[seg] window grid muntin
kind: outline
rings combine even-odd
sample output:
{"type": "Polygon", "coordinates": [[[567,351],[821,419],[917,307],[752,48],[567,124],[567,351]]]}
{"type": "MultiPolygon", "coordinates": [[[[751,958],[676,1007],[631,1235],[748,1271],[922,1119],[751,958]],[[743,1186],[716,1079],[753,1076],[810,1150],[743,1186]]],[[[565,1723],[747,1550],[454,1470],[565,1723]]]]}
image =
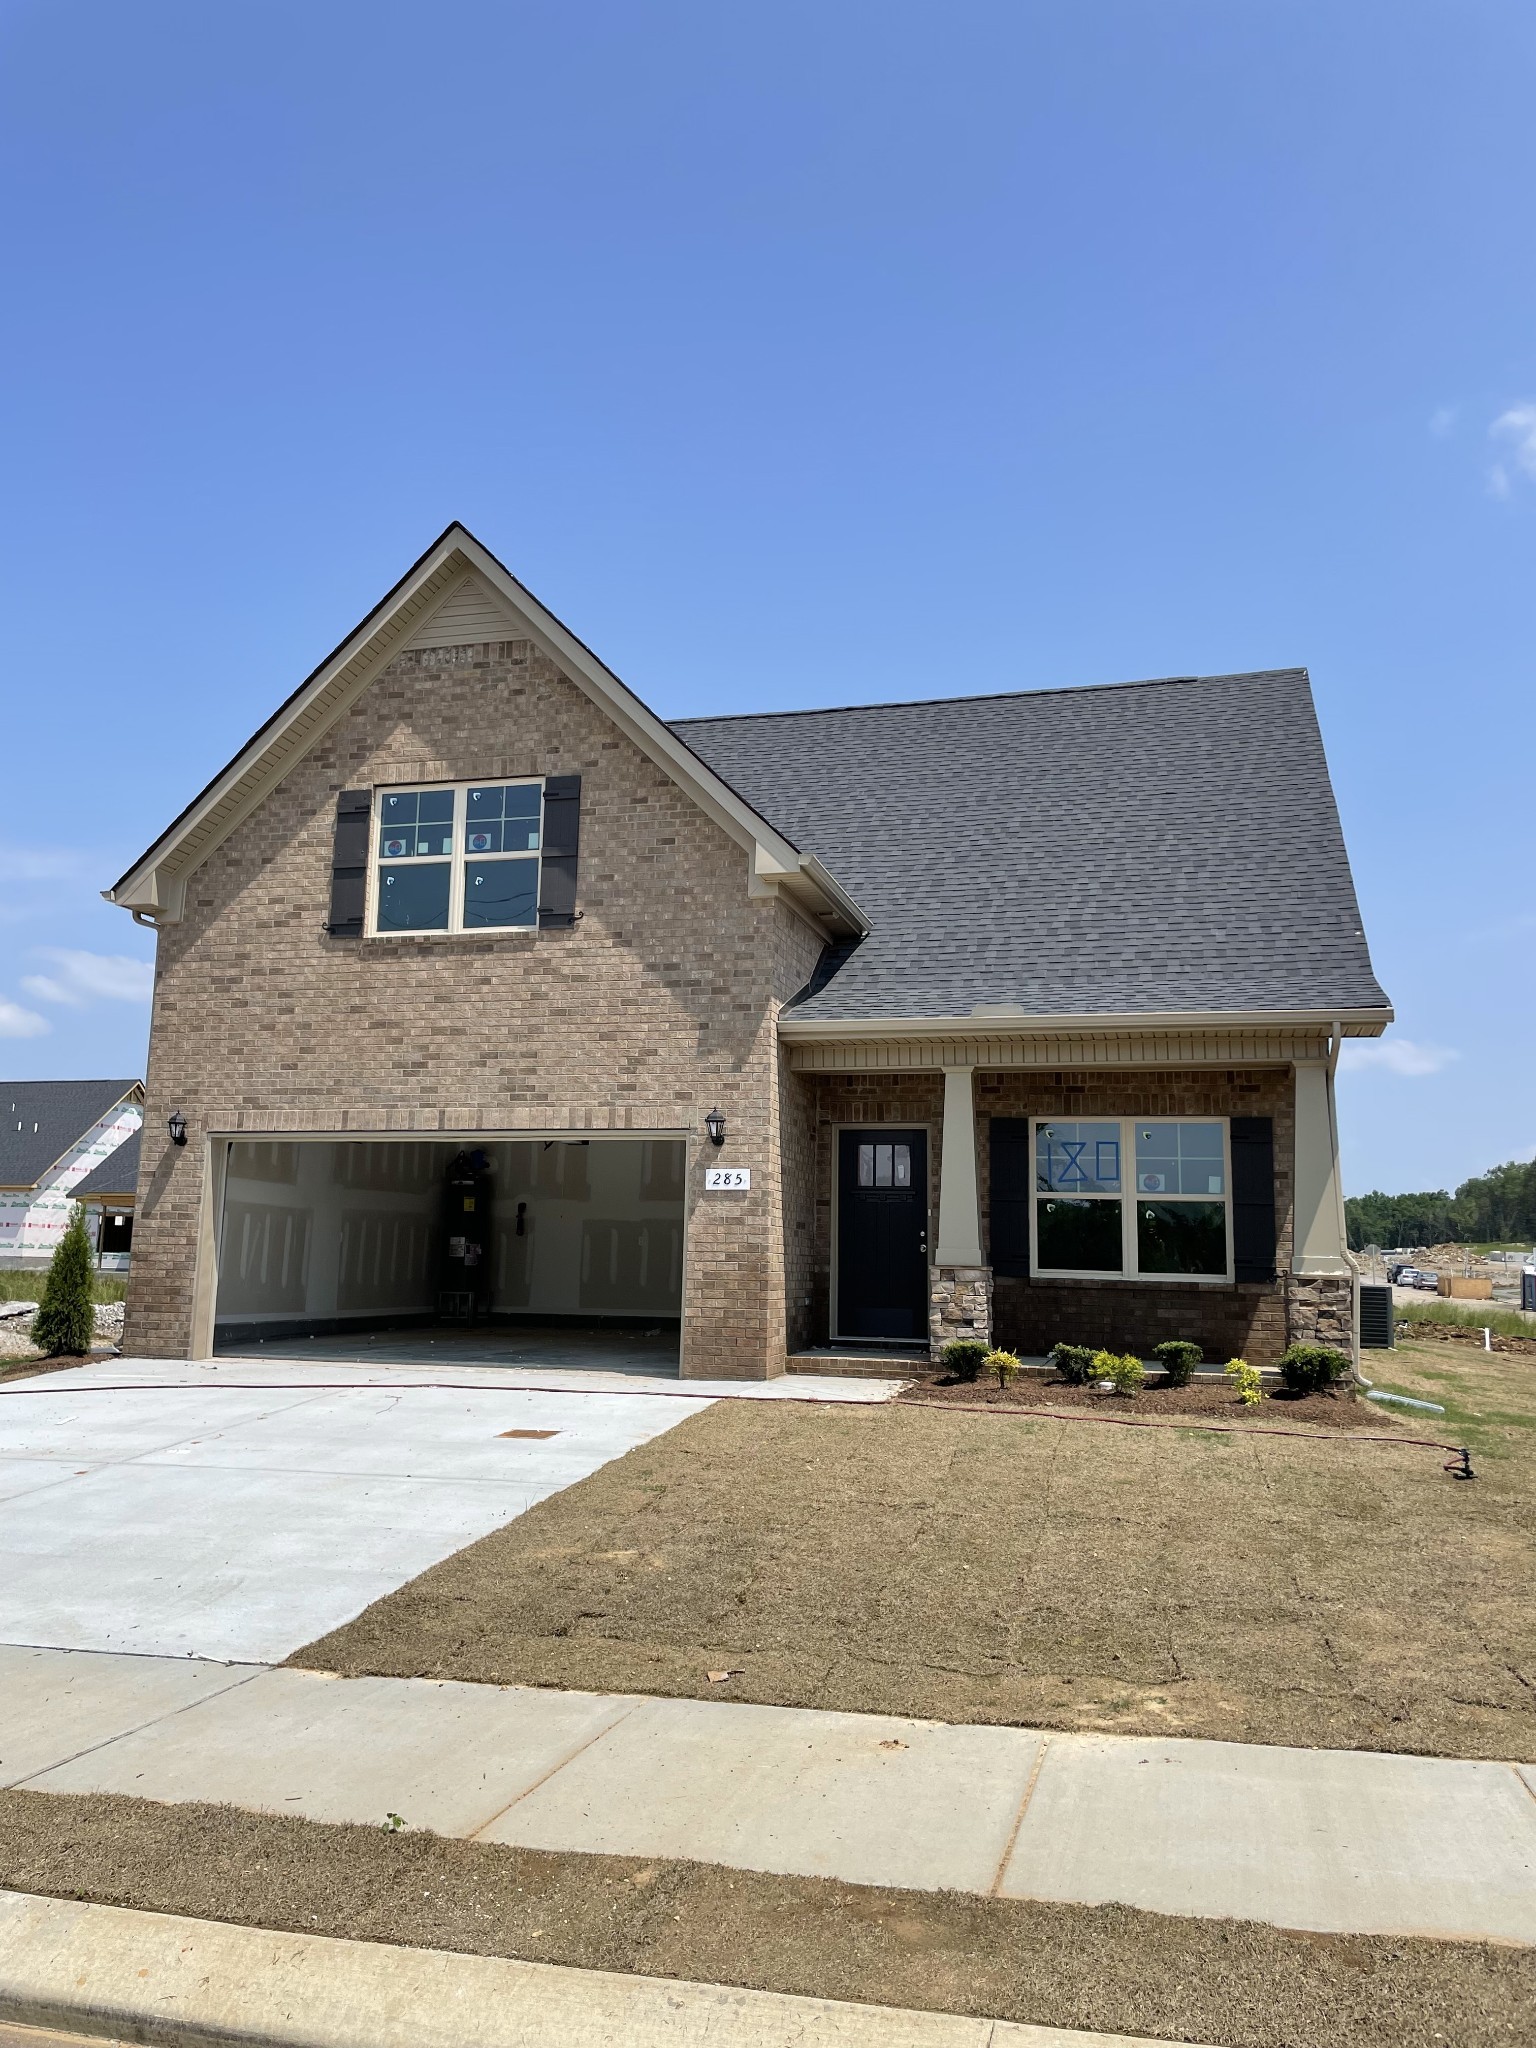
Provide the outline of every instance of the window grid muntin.
{"type": "MultiPolygon", "coordinates": [[[[542,886],[544,777],[505,777],[482,782],[416,784],[375,789],[377,825],[370,839],[368,932],[370,936],[454,936],[536,930],[542,886]],[[532,918],[524,924],[472,925],[465,923],[466,876],[469,865],[521,861],[536,869],[532,918]],[[435,866],[449,868],[448,920],[446,925],[392,928],[379,924],[381,879],[386,871],[435,866]],[[500,791],[503,797],[524,789],[537,791],[537,847],[473,851],[469,847],[471,793],[500,791]],[[385,856],[383,849],[391,808],[398,813],[405,801],[448,797],[452,807],[447,821],[432,819],[432,824],[446,823],[447,852],[385,856]]],[[[504,807],[498,822],[504,824],[507,813],[504,807]]]]}
{"type": "Polygon", "coordinates": [[[1040,1278],[1071,1278],[1207,1285],[1231,1283],[1234,1273],[1230,1146],[1230,1118],[1207,1117],[1032,1118],[1030,1139],[1031,1181],[1029,1226],[1031,1274],[1040,1278]],[[1220,1273],[1169,1273],[1142,1269],[1139,1260],[1137,1207],[1141,1200],[1196,1205],[1219,1201],[1225,1211],[1225,1270],[1220,1273]],[[1118,1271],[1043,1267],[1039,1257],[1039,1202],[1052,1198],[1113,1203],[1121,1205],[1121,1264],[1118,1271]],[[1223,1194],[1142,1194],[1134,1184],[1139,1179],[1136,1148],[1143,1129],[1214,1127],[1220,1136],[1223,1194]],[[1084,1125],[1118,1124],[1120,1131],[1120,1192],[1079,1189],[1043,1189],[1039,1184],[1039,1139],[1042,1128],[1084,1125]]]}

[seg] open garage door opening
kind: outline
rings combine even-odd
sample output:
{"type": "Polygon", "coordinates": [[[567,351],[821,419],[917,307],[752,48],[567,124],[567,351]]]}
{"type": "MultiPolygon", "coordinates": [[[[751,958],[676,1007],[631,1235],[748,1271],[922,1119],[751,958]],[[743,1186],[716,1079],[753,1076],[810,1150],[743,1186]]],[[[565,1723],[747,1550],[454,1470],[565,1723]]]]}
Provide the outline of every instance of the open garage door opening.
{"type": "Polygon", "coordinates": [[[298,1139],[228,1142],[220,1217],[215,1342],[219,1353],[304,1344],[305,1355],[410,1362],[453,1355],[506,1362],[607,1363],[626,1369],[676,1370],[682,1292],[685,1146],[681,1139],[339,1141],[298,1139]]]}

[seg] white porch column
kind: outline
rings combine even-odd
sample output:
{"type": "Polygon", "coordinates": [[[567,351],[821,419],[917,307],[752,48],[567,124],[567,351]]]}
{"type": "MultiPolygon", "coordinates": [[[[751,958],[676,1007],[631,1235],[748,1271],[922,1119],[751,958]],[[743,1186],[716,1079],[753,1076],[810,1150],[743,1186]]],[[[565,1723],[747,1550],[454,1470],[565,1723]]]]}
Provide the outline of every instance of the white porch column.
{"type": "Polygon", "coordinates": [[[1333,1083],[1329,1064],[1322,1060],[1295,1063],[1295,1155],[1292,1271],[1298,1275],[1352,1276],[1354,1269],[1347,1256],[1333,1104],[1333,1083]]]}
{"type": "Polygon", "coordinates": [[[946,1066],[937,1247],[931,1255],[935,1266],[980,1268],[984,1264],[980,1240],[979,1197],[973,1094],[973,1068],[946,1066]]]}

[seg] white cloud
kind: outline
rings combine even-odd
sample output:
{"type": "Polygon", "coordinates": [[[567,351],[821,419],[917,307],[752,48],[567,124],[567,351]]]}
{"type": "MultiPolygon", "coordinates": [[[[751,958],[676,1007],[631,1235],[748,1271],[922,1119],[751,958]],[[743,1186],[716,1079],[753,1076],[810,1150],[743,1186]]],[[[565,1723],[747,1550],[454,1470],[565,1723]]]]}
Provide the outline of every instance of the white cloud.
{"type": "Polygon", "coordinates": [[[1456,404],[1438,407],[1431,416],[1428,424],[1430,433],[1437,438],[1447,438],[1455,427],[1459,412],[1459,408],[1456,404]]]}
{"type": "Polygon", "coordinates": [[[1508,497],[1511,483],[1510,467],[1536,482],[1536,403],[1522,402],[1503,412],[1489,427],[1490,439],[1509,443],[1507,460],[1496,463],[1489,474],[1489,487],[1496,496],[1508,497]]]}
{"type": "Polygon", "coordinates": [[[1460,1056],[1455,1050],[1396,1037],[1379,1040],[1346,1040],[1341,1048],[1340,1067],[1347,1070],[1382,1070],[1401,1077],[1418,1078],[1439,1072],[1460,1056]]]}
{"type": "Polygon", "coordinates": [[[47,1033],[51,1027],[44,1017],[0,996],[0,1037],[28,1037],[47,1033]]]}
{"type": "Polygon", "coordinates": [[[34,948],[34,953],[52,963],[53,974],[25,976],[22,984],[35,999],[80,1007],[97,999],[148,1001],[153,989],[153,964],[128,956],[94,954],[88,951],[58,948],[34,948]]]}

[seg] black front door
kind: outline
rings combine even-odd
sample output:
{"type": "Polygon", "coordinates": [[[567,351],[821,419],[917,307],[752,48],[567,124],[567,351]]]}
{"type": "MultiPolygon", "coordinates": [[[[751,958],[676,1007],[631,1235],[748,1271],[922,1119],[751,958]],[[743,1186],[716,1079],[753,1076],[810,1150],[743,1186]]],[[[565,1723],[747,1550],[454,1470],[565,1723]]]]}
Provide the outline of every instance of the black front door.
{"type": "Polygon", "coordinates": [[[917,1341],[927,1335],[927,1197],[926,1132],[921,1130],[883,1130],[839,1132],[838,1273],[834,1336],[843,1339],[917,1341]]]}

